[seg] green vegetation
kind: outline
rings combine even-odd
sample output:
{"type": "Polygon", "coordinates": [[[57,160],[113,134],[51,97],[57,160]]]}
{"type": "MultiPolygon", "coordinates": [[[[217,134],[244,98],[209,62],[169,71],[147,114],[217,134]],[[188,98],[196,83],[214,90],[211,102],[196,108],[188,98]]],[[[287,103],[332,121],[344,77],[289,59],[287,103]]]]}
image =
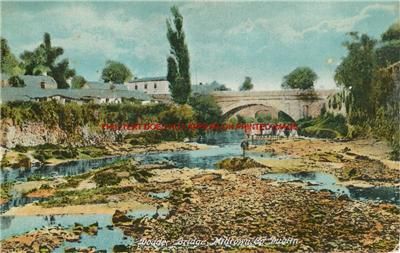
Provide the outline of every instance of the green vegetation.
{"type": "Polygon", "coordinates": [[[67,182],[57,186],[55,194],[47,202],[43,202],[40,204],[46,207],[64,206],[69,205],[92,204],[104,203],[108,202],[107,197],[113,195],[129,192],[133,190],[133,186],[120,186],[119,184],[123,178],[128,179],[132,177],[139,183],[147,183],[149,177],[155,175],[146,169],[137,168],[134,160],[125,160],[123,161],[119,161],[95,170],[93,170],[77,176],[66,177],[67,182]],[[96,184],[96,188],[79,190],[71,190],[71,188],[75,188],[83,181],[88,179],[93,180],[96,184]]]}
{"type": "Polygon", "coordinates": [[[29,157],[24,154],[18,153],[15,159],[10,160],[10,158],[6,155],[3,156],[1,161],[0,166],[2,168],[8,167],[15,168],[30,168],[31,166],[31,161],[29,157]]]}
{"type": "Polygon", "coordinates": [[[194,96],[190,97],[189,102],[189,103],[192,107],[195,113],[194,117],[198,123],[205,123],[209,124],[214,123],[221,123],[222,119],[222,113],[221,109],[212,96],[208,95],[197,95],[199,96],[194,96]]]}
{"type": "Polygon", "coordinates": [[[76,89],[81,89],[86,83],[87,82],[83,76],[81,76],[77,75],[79,76],[74,76],[71,82],[71,88],[76,89]]]}
{"type": "Polygon", "coordinates": [[[1,57],[0,61],[1,73],[9,75],[11,77],[20,75],[24,73],[24,70],[22,65],[11,51],[11,49],[9,48],[7,40],[3,38],[2,37],[0,42],[1,44],[1,57]]]}
{"type": "MultiPolygon", "coordinates": [[[[349,50],[347,55],[336,69],[335,80],[340,87],[344,90],[341,96],[335,97],[335,101],[332,101],[332,106],[339,104],[344,104],[346,108],[348,123],[352,125],[349,136],[355,136],[361,133],[385,139],[389,141],[393,148],[392,159],[400,160],[400,115],[399,117],[400,101],[399,92],[396,88],[393,78],[386,68],[381,67],[393,62],[391,54],[384,53],[382,48],[376,48],[377,41],[364,34],[360,35],[355,32],[349,34],[351,39],[343,44],[349,50]]],[[[392,25],[382,36],[382,44],[385,46],[386,41],[398,40],[400,32],[399,25],[392,25]]]]}
{"type": "Polygon", "coordinates": [[[10,190],[13,185],[12,183],[3,183],[1,184],[0,185],[0,198],[4,200],[8,200],[11,196],[10,190]]]}
{"type": "Polygon", "coordinates": [[[252,168],[266,168],[266,166],[256,161],[251,158],[246,157],[244,158],[231,158],[225,159],[217,163],[217,167],[220,169],[224,169],[228,170],[235,171],[252,168]]]}
{"type": "Polygon", "coordinates": [[[308,67],[298,67],[290,73],[288,75],[284,76],[284,80],[282,84],[281,83],[282,88],[289,89],[287,88],[294,89],[299,89],[303,90],[312,89],[314,88],[314,83],[318,78],[317,74],[310,68],[308,67]]]}
{"type": "Polygon", "coordinates": [[[148,171],[144,170],[137,170],[132,172],[131,173],[131,174],[135,179],[137,181],[140,183],[146,183],[148,182],[148,178],[154,175],[154,174],[148,171]]]}
{"type": "Polygon", "coordinates": [[[127,102],[120,104],[112,104],[102,105],[90,103],[81,105],[74,103],[68,103],[64,105],[55,101],[47,101],[43,102],[10,102],[0,106],[2,119],[11,119],[14,125],[20,125],[31,122],[38,122],[42,123],[49,128],[59,127],[64,130],[69,134],[75,134],[80,127],[87,125],[91,127],[99,127],[104,123],[116,123],[120,124],[124,123],[151,122],[156,122],[158,116],[161,112],[169,109],[169,106],[158,104],[141,105],[134,102],[127,102]]]}
{"type": "Polygon", "coordinates": [[[25,51],[21,54],[20,58],[22,59],[25,70],[25,74],[30,75],[40,75],[47,74],[50,76],[52,76],[57,83],[59,88],[68,88],[69,86],[66,80],[74,76],[75,74],[75,70],[69,68],[69,63],[68,59],[64,59],[57,63],[56,61],[64,52],[63,48],[59,47],[53,47],[51,42],[51,38],[49,33],[45,33],[43,38],[43,42],[35,49],[31,52],[32,51],[25,51]]]}
{"type": "Polygon", "coordinates": [[[61,191],[57,191],[53,197],[49,201],[40,203],[45,207],[48,208],[50,207],[65,206],[75,205],[92,204],[108,203],[107,196],[114,195],[127,192],[132,191],[132,186],[127,187],[104,187],[85,190],[61,191]]]}
{"type": "Polygon", "coordinates": [[[77,158],[79,153],[77,149],[71,146],[64,146],[52,144],[45,144],[41,145],[38,145],[34,147],[29,147],[28,149],[33,151],[33,157],[37,159],[42,162],[47,162],[45,161],[52,158],[61,159],[72,159],[77,158]]]}
{"type": "Polygon", "coordinates": [[[229,118],[229,123],[234,124],[241,123],[239,124],[248,123],[256,123],[254,122],[261,123],[291,123],[295,121],[290,117],[290,116],[285,113],[281,111],[278,112],[278,117],[273,118],[270,114],[261,113],[255,114],[255,118],[251,117],[246,117],[239,114],[234,117],[229,118]]]}
{"type": "Polygon", "coordinates": [[[76,147],[61,145],[49,144],[36,145],[38,146],[26,147],[21,145],[17,145],[12,151],[22,153],[17,156],[16,162],[11,164],[9,160],[8,162],[7,156],[4,156],[1,163],[2,167],[23,168],[29,168],[31,162],[29,158],[24,153],[30,152],[34,158],[38,160],[43,163],[45,163],[50,159],[54,159],[54,158],[63,160],[70,159],[87,159],[106,156],[111,154],[104,146],[96,146],[76,147]]]}
{"type": "Polygon", "coordinates": [[[325,114],[313,119],[302,119],[297,122],[299,129],[299,134],[306,136],[312,137],[325,138],[337,138],[344,137],[348,134],[348,129],[345,116],[339,115],[334,115],[330,113],[325,114]]]}
{"type": "MultiPolygon", "coordinates": [[[[181,125],[185,126],[189,123],[194,122],[194,116],[195,114],[192,108],[188,105],[179,105],[177,106],[173,106],[166,110],[160,113],[159,118],[159,122],[166,125],[181,125]]],[[[173,130],[174,135],[176,140],[180,139],[182,139],[185,137],[189,137],[193,136],[194,132],[184,127],[184,128],[173,130]]],[[[168,133],[170,131],[168,131],[164,133],[168,133]]]]}
{"type": "Polygon", "coordinates": [[[171,7],[171,12],[173,16],[173,21],[167,18],[167,37],[171,47],[170,54],[167,59],[168,68],[167,79],[170,83],[169,88],[171,92],[171,95],[174,101],[179,104],[185,104],[190,96],[191,90],[190,64],[189,53],[187,45],[185,41],[185,34],[183,30],[183,17],[176,6],[171,7]]]}
{"type": "Polygon", "coordinates": [[[163,141],[182,141],[184,136],[177,134],[177,131],[169,130],[158,130],[156,131],[147,131],[137,134],[129,134],[125,136],[125,142],[129,143],[134,146],[140,146],[152,144],[157,144],[162,142],[163,141]]]}
{"type": "Polygon", "coordinates": [[[239,88],[240,91],[243,91],[252,90],[254,86],[252,82],[251,77],[246,76],[244,82],[242,84],[239,88]]]}
{"type": "Polygon", "coordinates": [[[387,66],[396,62],[400,61],[400,21],[396,22],[396,23],[389,27],[387,31],[382,34],[381,39],[381,45],[376,51],[378,64],[383,67],[387,66]]]}
{"type": "Polygon", "coordinates": [[[96,173],[93,178],[94,181],[98,187],[102,187],[107,186],[120,184],[121,178],[117,176],[115,172],[99,172],[101,173],[96,173]]]}
{"type": "Polygon", "coordinates": [[[18,76],[14,76],[10,77],[8,81],[10,86],[13,87],[25,87],[26,85],[23,79],[22,79],[18,76]]]}
{"type": "Polygon", "coordinates": [[[106,62],[106,65],[102,72],[101,80],[102,79],[106,82],[121,84],[130,80],[133,78],[133,75],[129,68],[122,63],[116,61],[112,61],[110,60],[106,62]]]}

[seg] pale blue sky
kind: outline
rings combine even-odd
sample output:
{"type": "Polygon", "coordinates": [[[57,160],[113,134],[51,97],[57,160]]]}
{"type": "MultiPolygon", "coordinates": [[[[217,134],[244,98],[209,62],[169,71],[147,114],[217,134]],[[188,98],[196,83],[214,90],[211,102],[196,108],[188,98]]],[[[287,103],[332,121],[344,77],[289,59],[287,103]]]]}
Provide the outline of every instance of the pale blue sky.
{"type": "Polygon", "coordinates": [[[170,16],[169,8],[174,4],[178,5],[184,17],[184,23],[191,59],[192,82],[209,82],[216,80],[236,89],[246,76],[251,76],[257,90],[279,89],[282,77],[298,66],[308,66],[314,69],[320,78],[317,83],[318,88],[334,88],[333,71],[346,52],[341,44],[346,38],[345,33],[351,31],[359,31],[379,38],[380,34],[399,18],[399,3],[395,2],[227,2],[180,2],[171,2],[2,2],[2,36],[7,39],[14,53],[18,55],[24,50],[32,50],[40,43],[44,32],[52,34],[53,44],[65,48],[65,55],[77,72],[90,80],[99,80],[101,71],[107,59],[120,61],[128,65],[137,76],[142,77],[166,75],[166,59],[169,49],[166,34],[165,19],[170,16]]]}

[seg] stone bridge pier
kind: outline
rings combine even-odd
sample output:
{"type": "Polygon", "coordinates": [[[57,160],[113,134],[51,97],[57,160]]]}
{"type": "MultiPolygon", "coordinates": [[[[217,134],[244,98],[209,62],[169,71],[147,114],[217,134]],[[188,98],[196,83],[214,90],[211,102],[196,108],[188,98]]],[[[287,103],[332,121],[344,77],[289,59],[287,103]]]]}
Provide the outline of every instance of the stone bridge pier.
{"type": "Polygon", "coordinates": [[[269,112],[272,117],[276,116],[280,110],[290,116],[293,120],[298,120],[305,117],[317,117],[320,113],[321,109],[328,101],[328,97],[335,94],[338,90],[315,90],[311,91],[289,90],[278,90],[276,91],[242,91],[238,92],[234,91],[222,91],[212,92],[211,94],[221,108],[225,119],[237,114],[254,117],[257,112],[269,112]]]}

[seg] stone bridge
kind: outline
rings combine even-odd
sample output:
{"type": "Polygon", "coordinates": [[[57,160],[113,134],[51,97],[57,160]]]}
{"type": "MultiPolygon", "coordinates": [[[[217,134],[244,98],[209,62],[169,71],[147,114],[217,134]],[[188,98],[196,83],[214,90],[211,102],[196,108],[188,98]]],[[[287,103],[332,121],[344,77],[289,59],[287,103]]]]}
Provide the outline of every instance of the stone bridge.
{"type": "Polygon", "coordinates": [[[239,92],[235,91],[218,91],[210,93],[214,97],[221,108],[225,119],[237,114],[254,117],[258,112],[263,112],[272,116],[273,117],[277,117],[279,110],[285,113],[295,120],[308,116],[315,117],[319,115],[321,109],[325,103],[327,103],[329,96],[335,94],[338,90],[315,90],[311,92],[310,91],[290,90],[277,90],[275,91],[243,91],[239,92]]]}

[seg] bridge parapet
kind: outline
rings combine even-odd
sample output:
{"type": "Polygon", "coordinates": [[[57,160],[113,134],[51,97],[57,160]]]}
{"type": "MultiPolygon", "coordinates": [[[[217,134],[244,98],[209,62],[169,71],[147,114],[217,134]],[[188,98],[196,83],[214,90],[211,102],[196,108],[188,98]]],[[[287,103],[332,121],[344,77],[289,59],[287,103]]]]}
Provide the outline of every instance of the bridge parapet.
{"type": "Polygon", "coordinates": [[[307,94],[316,94],[314,95],[325,97],[336,93],[340,90],[335,89],[323,90],[316,90],[306,91],[295,89],[288,89],[286,90],[282,90],[260,91],[215,91],[211,93],[210,94],[215,97],[254,97],[271,96],[275,97],[276,96],[286,97],[291,96],[301,96],[307,94]]]}
{"type": "Polygon", "coordinates": [[[211,94],[220,106],[225,117],[227,117],[244,109],[248,111],[249,107],[258,108],[258,111],[260,105],[269,108],[273,108],[277,111],[283,111],[294,119],[297,120],[303,117],[314,116],[312,117],[318,116],[322,107],[326,102],[328,97],[338,92],[338,90],[331,89],[333,90],[315,90],[311,91],[293,90],[254,91],[243,91],[239,92],[235,91],[220,91],[212,92],[211,94]]]}

